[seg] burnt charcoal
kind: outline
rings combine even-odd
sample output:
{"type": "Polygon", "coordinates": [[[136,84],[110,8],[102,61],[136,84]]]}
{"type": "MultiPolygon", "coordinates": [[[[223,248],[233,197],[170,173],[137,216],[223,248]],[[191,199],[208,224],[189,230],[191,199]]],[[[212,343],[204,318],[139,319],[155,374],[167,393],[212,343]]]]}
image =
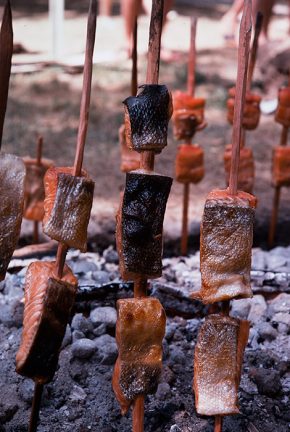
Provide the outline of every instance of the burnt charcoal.
{"type": "Polygon", "coordinates": [[[137,274],[141,275],[147,278],[155,278],[160,277],[162,272],[163,224],[164,215],[167,201],[173,180],[169,177],[153,174],[146,174],[141,171],[126,174],[126,185],[121,209],[117,217],[117,243],[120,260],[120,271],[123,279],[126,280],[134,279],[137,274]]]}
{"type": "Polygon", "coordinates": [[[16,357],[16,368],[17,372],[38,382],[45,383],[49,381],[53,378],[57,365],[59,353],[74,302],[77,286],[77,280],[74,276],[69,268],[65,265],[64,274],[61,280],[56,278],[54,274],[55,266],[55,262],[34,262],[28,268],[25,285],[25,303],[23,329],[21,344],[16,357]]]}
{"type": "Polygon", "coordinates": [[[21,226],[23,212],[24,198],[24,189],[25,167],[21,159],[13,155],[0,153],[0,195],[1,199],[0,214],[0,281],[4,280],[9,263],[18,242],[21,226]]]}
{"type": "Polygon", "coordinates": [[[146,150],[152,150],[159,154],[167,144],[167,139],[168,123],[172,114],[172,99],[170,93],[165,85],[144,85],[140,87],[141,90],[136,97],[131,96],[124,101],[125,109],[125,131],[127,146],[130,148],[139,152],[146,150]]]}

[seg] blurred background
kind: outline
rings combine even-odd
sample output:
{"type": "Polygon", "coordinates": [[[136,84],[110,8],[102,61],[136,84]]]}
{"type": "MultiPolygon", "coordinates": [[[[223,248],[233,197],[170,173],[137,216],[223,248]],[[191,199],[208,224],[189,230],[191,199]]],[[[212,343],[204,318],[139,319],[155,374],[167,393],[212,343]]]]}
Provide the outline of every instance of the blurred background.
{"type": "MultiPolygon", "coordinates": [[[[87,13],[89,1],[37,0],[30,1],[12,0],[15,50],[2,149],[22,156],[35,155],[37,133],[44,136],[44,157],[52,159],[59,165],[73,164],[77,133],[85,42],[87,13]]],[[[166,84],[170,90],[186,90],[187,69],[190,29],[190,17],[197,16],[197,84],[196,95],[207,99],[205,114],[209,126],[193,138],[205,151],[205,177],[199,184],[191,186],[190,225],[190,251],[198,248],[199,225],[206,195],[212,188],[225,187],[223,157],[225,145],[231,143],[231,128],[226,119],[226,106],[227,90],[236,82],[237,52],[236,45],[239,16],[233,21],[237,31],[233,31],[224,17],[231,5],[232,1],[190,0],[174,0],[168,13],[162,39],[160,82],[166,84]]],[[[123,121],[123,109],[122,102],[130,93],[131,61],[129,57],[124,18],[119,0],[100,0],[97,28],[90,120],[84,166],[96,182],[94,206],[89,230],[91,243],[95,247],[113,242],[115,227],[115,216],[119,203],[119,195],[124,183],[124,174],[120,172],[120,151],[118,139],[118,130],[123,121]]],[[[279,87],[288,82],[290,50],[289,29],[289,2],[277,1],[273,8],[267,40],[261,41],[255,73],[253,88],[268,104],[257,129],[247,135],[247,145],[253,149],[256,166],[256,177],[254,191],[258,199],[255,244],[265,246],[273,198],[273,190],[271,186],[271,168],[272,148],[279,143],[281,126],[274,121],[274,109],[279,87]]],[[[164,228],[166,244],[172,252],[177,244],[181,228],[182,185],[174,182],[168,205],[164,228]]],[[[149,18],[145,7],[140,14],[138,22],[138,84],[144,83],[146,72],[146,55],[148,40],[149,18]]],[[[289,216],[289,189],[283,189],[281,197],[277,240],[278,244],[289,244],[290,221],[289,216]]],[[[178,143],[174,140],[170,126],[168,146],[156,159],[156,170],[164,174],[174,176],[174,164],[178,143]]],[[[31,234],[31,223],[23,221],[23,237],[31,234]]]]}

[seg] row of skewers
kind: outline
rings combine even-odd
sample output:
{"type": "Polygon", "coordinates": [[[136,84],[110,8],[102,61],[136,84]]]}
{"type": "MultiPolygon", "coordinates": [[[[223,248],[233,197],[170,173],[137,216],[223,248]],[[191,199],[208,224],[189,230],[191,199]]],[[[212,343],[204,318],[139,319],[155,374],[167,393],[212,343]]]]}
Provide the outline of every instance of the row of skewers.
{"type": "MultiPolygon", "coordinates": [[[[163,10],[163,0],[153,0],[150,28],[146,84],[137,89],[136,80],[132,86],[131,96],[124,101],[125,121],[120,133],[124,145],[136,152],[134,159],[139,164],[126,174],[126,183],[117,217],[117,244],[122,279],[134,281],[134,298],[119,300],[117,304],[118,314],[116,336],[119,352],[113,375],[113,388],[123,414],[133,406],[133,432],[144,431],[144,397],[155,391],[162,365],[162,341],[165,331],[166,316],[161,303],[156,299],[147,296],[148,279],[158,278],[162,272],[162,243],[163,219],[173,178],[154,172],[154,157],[166,147],[168,123],[173,112],[176,136],[186,142],[180,146],[176,165],[179,181],[187,185],[203,175],[202,150],[190,144],[194,133],[204,127],[204,100],[194,98],[194,49],[192,49],[187,93],[177,93],[173,99],[167,87],[158,83],[163,10]]],[[[236,88],[230,93],[229,109],[232,114],[233,134],[229,157],[229,188],[225,190],[214,190],[207,196],[201,227],[201,265],[202,287],[195,297],[206,304],[222,304],[221,308],[209,316],[201,327],[195,351],[194,374],[194,389],[197,413],[215,417],[215,432],[222,431],[222,416],[238,413],[237,392],[240,378],[243,353],[248,338],[249,322],[229,317],[230,299],[251,297],[250,275],[254,212],[256,198],[246,191],[239,191],[239,164],[248,110],[255,113],[248,116],[250,125],[256,124],[257,99],[246,95],[249,52],[251,33],[251,0],[246,0],[241,24],[236,88]]],[[[25,284],[25,306],[22,338],[16,359],[16,372],[35,380],[35,392],[29,429],[36,432],[43,385],[52,380],[57,367],[59,351],[66,327],[69,322],[77,288],[77,279],[65,262],[68,247],[86,251],[87,231],[93,197],[94,184],[82,167],[89,112],[93,54],[96,24],[96,0],[90,0],[83,87],[75,162],[73,167],[53,167],[48,162],[44,180],[43,227],[46,234],[59,242],[56,261],[36,261],[28,267],[25,284]]],[[[0,163],[2,203],[0,221],[4,226],[1,249],[7,251],[1,262],[1,276],[3,280],[19,235],[24,197],[25,168],[22,159],[1,153],[0,163]],[[5,190],[12,191],[9,197],[5,190]]],[[[11,8],[7,0],[0,35],[0,57],[2,130],[7,100],[13,42],[11,8]]],[[[192,48],[194,45],[196,21],[192,22],[192,48]]],[[[41,156],[29,164],[40,167],[41,156]]],[[[133,68],[136,77],[136,47],[135,43],[133,68]]],[[[280,118],[284,119],[286,110],[281,105],[280,118]]]]}

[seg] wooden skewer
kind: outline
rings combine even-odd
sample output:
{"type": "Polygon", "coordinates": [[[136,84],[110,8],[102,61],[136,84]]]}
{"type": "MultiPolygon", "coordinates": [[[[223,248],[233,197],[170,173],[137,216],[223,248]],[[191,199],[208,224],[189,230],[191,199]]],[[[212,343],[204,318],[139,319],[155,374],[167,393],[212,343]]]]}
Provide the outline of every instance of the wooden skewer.
{"type": "Polygon", "coordinates": [[[35,384],[33,401],[32,403],[32,407],[30,419],[29,428],[28,432],[36,432],[37,430],[37,425],[39,417],[39,413],[41,401],[44,385],[36,382],[35,384]]]}
{"type": "MultiPolygon", "coordinates": [[[[196,38],[197,18],[192,16],[191,23],[190,46],[188,62],[187,91],[190,96],[194,97],[195,91],[195,76],[196,54],[196,38]]],[[[181,246],[181,254],[186,256],[188,249],[188,215],[189,205],[190,187],[190,183],[185,183],[183,190],[183,208],[182,223],[181,246]]]]}
{"type": "Polygon", "coordinates": [[[287,126],[283,126],[281,134],[280,143],[281,146],[285,146],[287,145],[288,135],[288,128],[287,126]]]}
{"type": "Polygon", "coordinates": [[[232,139],[232,150],[231,165],[229,185],[229,193],[236,196],[238,188],[238,174],[240,153],[241,133],[241,129],[246,89],[248,64],[251,34],[251,0],[245,0],[243,14],[240,29],[239,41],[238,58],[238,66],[234,113],[232,139]]]}
{"type": "Polygon", "coordinates": [[[215,421],[214,432],[222,432],[223,418],[222,416],[215,416],[215,421]]]}
{"type": "MultiPolygon", "coordinates": [[[[88,126],[91,87],[93,64],[93,54],[95,41],[97,6],[96,0],[91,0],[88,17],[87,33],[87,37],[83,78],[83,85],[81,102],[80,115],[77,143],[73,174],[75,176],[80,176],[81,174],[85,144],[88,126]]],[[[56,262],[56,272],[58,277],[61,278],[63,273],[63,269],[65,262],[66,255],[68,247],[61,243],[59,243],[56,262]]]]}
{"type": "Polygon", "coordinates": [[[277,222],[278,218],[278,214],[280,198],[281,186],[276,186],[275,189],[274,196],[272,213],[270,225],[268,240],[268,246],[271,247],[273,246],[275,235],[277,222]]]}
{"type": "Polygon", "coordinates": [[[138,55],[137,45],[138,37],[138,18],[136,14],[135,20],[133,36],[132,60],[131,84],[131,94],[132,96],[136,96],[138,88],[138,67],[137,63],[138,55]]]}
{"type": "MultiPolygon", "coordinates": [[[[43,145],[43,137],[41,136],[38,137],[37,149],[36,162],[37,166],[41,166],[42,153],[43,145]]],[[[34,244],[38,244],[39,242],[39,223],[38,221],[34,221],[33,236],[33,242],[34,244]]]]}
{"type": "Polygon", "coordinates": [[[254,37],[251,53],[249,65],[247,83],[247,91],[250,91],[251,87],[252,80],[258,51],[258,46],[259,38],[262,28],[263,18],[263,14],[260,12],[258,12],[256,18],[255,26],[254,37]]]}

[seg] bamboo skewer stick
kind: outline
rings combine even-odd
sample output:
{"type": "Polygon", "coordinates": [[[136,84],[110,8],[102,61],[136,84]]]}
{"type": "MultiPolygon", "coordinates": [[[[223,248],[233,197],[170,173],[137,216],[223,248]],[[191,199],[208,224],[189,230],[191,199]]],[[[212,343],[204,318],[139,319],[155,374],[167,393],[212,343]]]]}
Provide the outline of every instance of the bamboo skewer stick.
{"type": "Polygon", "coordinates": [[[7,105],[8,94],[10,77],[11,71],[11,65],[13,50],[13,37],[12,18],[12,14],[10,0],[7,0],[5,5],[0,34],[0,84],[1,82],[0,89],[0,151],[1,149],[4,123],[7,105]]]}
{"type": "MultiPolygon", "coordinates": [[[[37,166],[39,166],[39,168],[42,164],[41,162],[42,158],[43,142],[43,138],[44,137],[40,136],[38,138],[37,148],[36,161],[37,166]]],[[[38,221],[34,221],[33,238],[33,242],[34,244],[38,244],[39,242],[39,223],[38,221]]]]}
{"type": "MultiPolygon", "coordinates": [[[[80,113],[80,117],[78,133],[76,153],[75,157],[73,175],[76,176],[80,176],[81,174],[84,152],[86,138],[88,126],[91,87],[93,64],[93,56],[95,40],[96,25],[97,7],[96,0],[91,0],[89,10],[87,30],[87,37],[83,78],[83,85],[81,102],[80,113]]],[[[58,277],[61,278],[63,273],[63,269],[65,262],[66,254],[68,249],[65,245],[60,243],[58,248],[56,264],[56,272],[58,277]]]]}
{"type": "Polygon", "coordinates": [[[251,52],[248,71],[247,86],[247,91],[250,91],[255,67],[258,50],[259,37],[262,29],[263,18],[263,14],[260,12],[258,12],[256,18],[255,25],[254,38],[251,52]]]}
{"type": "Polygon", "coordinates": [[[37,425],[39,417],[39,413],[41,401],[42,393],[43,393],[44,385],[36,382],[35,387],[34,394],[30,419],[29,428],[28,432],[36,432],[37,430],[37,425]]]}
{"type": "Polygon", "coordinates": [[[238,173],[240,152],[241,134],[241,128],[246,89],[248,64],[250,46],[251,32],[251,0],[246,0],[240,28],[239,42],[238,59],[237,84],[236,86],[235,103],[232,138],[232,154],[229,187],[229,191],[231,195],[236,195],[238,188],[238,173]]]}
{"type": "MultiPolygon", "coordinates": [[[[159,76],[160,52],[164,5],[164,0],[152,0],[152,9],[151,14],[149,36],[148,57],[146,81],[146,84],[158,84],[159,76]]],[[[133,407],[132,420],[132,428],[133,432],[144,432],[144,396],[142,395],[136,399],[133,407]]],[[[154,170],[155,155],[154,151],[145,151],[141,153],[140,160],[140,168],[150,172],[154,170]]],[[[147,280],[141,278],[140,280],[136,280],[134,284],[134,297],[145,297],[147,288],[147,280]]]]}
{"type": "MultiPolygon", "coordinates": [[[[187,90],[188,94],[193,97],[195,93],[195,77],[196,55],[196,36],[197,18],[192,16],[191,23],[190,42],[190,46],[188,62],[187,90]]],[[[190,183],[185,183],[183,190],[183,206],[182,223],[181,246],[181,254],[186,256],[188,248],[188,215],[189,205],[190,187],[190,183]]]]}
{"type": "Polygon", "coordinates": [[[214,432],[222,432],[223,420],[223,416],[215,416],[215,421],[214,432]]]}
{"type": "Polygon", "coordinates": [[[276,186],[275,189],[274,195],[272,212],[270,226],[268,240],[268,244],[271,248],[274,242],[275,235],[277,222],[278,218],[278,214],[280,198],[281,186],[276,186]]]}
{"type": "Polygon", "coordinates": [[[138,88],[138,67],[137,63],[138,55],[137,43],[138,39],[138,18],[136,14],[135,20],[133,36],[132,60],[131,84],[131,94],[132,96],[136,96],[138,88]]]}

